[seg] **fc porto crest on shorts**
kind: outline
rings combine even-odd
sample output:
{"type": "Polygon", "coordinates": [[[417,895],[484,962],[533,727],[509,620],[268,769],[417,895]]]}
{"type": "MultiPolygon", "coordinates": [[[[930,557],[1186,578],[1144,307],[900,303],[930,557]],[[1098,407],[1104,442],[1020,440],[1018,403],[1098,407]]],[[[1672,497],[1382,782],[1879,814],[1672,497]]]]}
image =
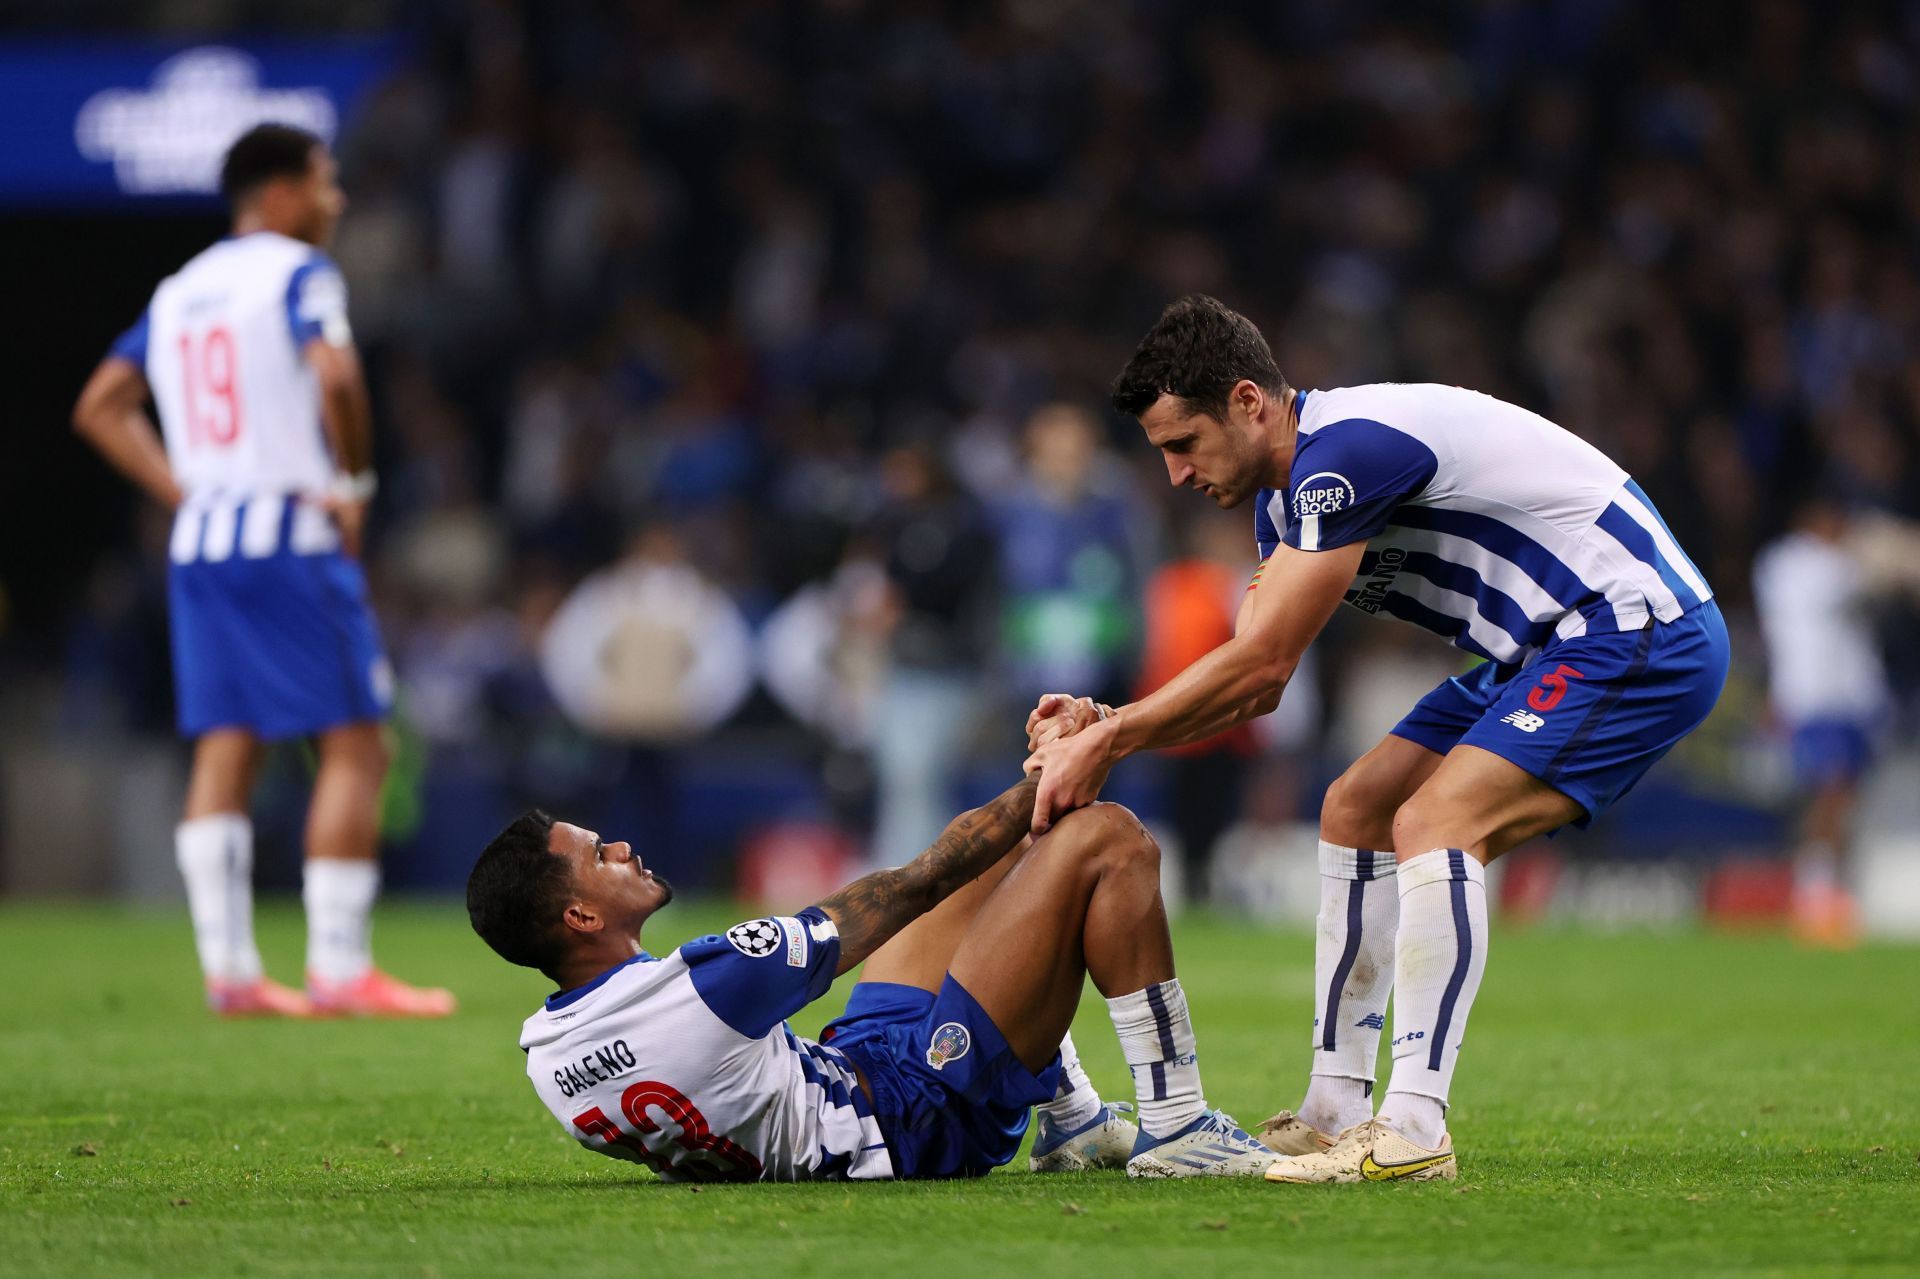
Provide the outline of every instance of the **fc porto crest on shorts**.
{"type": "Polygon", "coordinates": [[[957,1022],[946,1022],[935,1029],[925,1055],[927,1064],[936,1070],[941,1070],[948,1062],[957,1060],[966,1056],[971,1046],[970,1034],[965,1026],[957,1022]]]}

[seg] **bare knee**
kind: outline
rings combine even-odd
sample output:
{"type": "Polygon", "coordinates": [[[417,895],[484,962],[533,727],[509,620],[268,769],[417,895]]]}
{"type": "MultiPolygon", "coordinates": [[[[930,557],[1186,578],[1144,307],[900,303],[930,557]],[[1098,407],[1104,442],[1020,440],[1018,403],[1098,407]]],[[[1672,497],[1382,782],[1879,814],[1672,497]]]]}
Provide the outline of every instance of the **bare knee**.
{"type": "Polygon", "coordinates": [[[1435,804],[1417,794],[1403,803],[1395,810],[1392,821],[1392,844],[1398,861],[1403,861],[1431,850],[1449,845],[1432,841],[1444,838],[1438,834],[1438,815],[1435,804]]]}
{"type": "Polygon", "coordinates": [[[337,768],[377,780],[383,778],[390,765],[391,754],[380,726],[374,723],[357,723],[329,730],[320,737],[321,766],[337,768]]]}
{"type": "Polygon", "coordinates": [[[1460,793],[1450,794],[1428,787],[1417,793],[1399,806],[1394,815],[1392,829],[1396,861],[1403,862],[1431,851],[1446,848],[1462,849],[1485,862],[1488,856],[1489,817],[1483,805],[1460,793]]]}
{"type": "Polygon", "coordinates": [[[203,735],[195,744],[193,764],[183,816],[188,820],[214,813],[246,812],[261,753],[260,743],[249,734],[241,730],[221,729],[203,735]]]}
{"type": "Polygon", "coordinates": [[[1320,837],[1327,842],[1344,847],[1378,849],[1392,845],[1394,814],[1401,797],[1372,770],[1363,767],[1364,761],[1348,769],[1328,787],[1321,807],[1320,837]]]}
{"type": "Polygon", "coordinates": [[[1068,815],[1056,824],[1053,834],[1063,852],[1085,860],[1090,866],[1102,871],[1143,866],[1157,871],[1161,851],[1153,836],[1132,812],[1124,806],[1108,802],[1097,802],[1068,815]]]}

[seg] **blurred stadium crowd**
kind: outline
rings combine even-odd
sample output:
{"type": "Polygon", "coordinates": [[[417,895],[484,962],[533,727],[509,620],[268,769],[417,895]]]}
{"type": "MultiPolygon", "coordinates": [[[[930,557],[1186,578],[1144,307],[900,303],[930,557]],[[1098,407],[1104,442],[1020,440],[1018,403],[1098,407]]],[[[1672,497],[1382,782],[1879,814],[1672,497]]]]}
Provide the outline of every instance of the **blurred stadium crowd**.
{"type": "MultiPolygon", "coordinates": [[[[1024,709],[1050,688],[1125,697],[1219,640],[1253,557],[1251,517],[1168,492],[1159,458],[1105,408],[1104,388],[1162,304],[1187,291],[1213,292],[1262,323],[1290,380],[1308,388],[1389,379],[1465,384],[1534,408],[1596,443],[1640,479],[1715,587],[1736,629],[1740,670],[1716,721],[1666,767],[1714,802],[1768,810],[1764,694],[1749,582],[1754,554],[1814,492],[1856,509],[1920,516],[1920,11],[1909,5],[1334,2],[1187,5],[1056,0],[619,4],[553,2],[368,6],[410,30],[408,65],[361,106],[337,144],[352,205],[335,247],[373,379],[382,485],[368,563],[403,694],[396,840],[418,851],[389,877],[436,883],[516,804],[611,815],[663,849],[730,851],[755,816],[801,816],[886,859],[910,855],[964,793],[1018,765],[1024,709]]],[[[1202,849],[1231,815],[1310,815],[1324,782],[1452,659],[1390,627],[1342,626],[1280,725],[1115,782],[1202,849]]],[[[77,612],[64,674],[70,730],[163,735],[169,727],[158,523],[77,612]]],[[[1910,724],[1920,648],[1896,611],[1882,618],[1910,724]]],[[[259,17],[247,5],[164,4],[188,20],[259,17]]]]}

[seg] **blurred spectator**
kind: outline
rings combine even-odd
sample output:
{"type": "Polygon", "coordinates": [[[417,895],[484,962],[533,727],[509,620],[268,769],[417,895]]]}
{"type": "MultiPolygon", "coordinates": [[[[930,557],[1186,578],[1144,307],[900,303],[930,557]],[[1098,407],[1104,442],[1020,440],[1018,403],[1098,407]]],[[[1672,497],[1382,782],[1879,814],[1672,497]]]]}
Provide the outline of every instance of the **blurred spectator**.
{"type": "MultiPolygon", "coordinates": [[[[1204,509],[1186,527],[1184,554],[1156,570],[1145,586],[1146,633],[1137,696],[1146,696],[1233,636],[1238,612],[1250,581],[1247,527],[1237,516],[1204,509]]],[[[1216,839],[1241,817],[1243,781],[1257,744],[1253,727],[1245,725],[1204,740],[1158,752],[1167,759],[1167,805],[1184,861],[1185,883],[1197,888],[1209,882],[1207,872],[1216,839]]]]}
{"type": "Polygon", "coordinates": [[[668,526],[652,523],[633,536],[625,559],[587,578],[563,602],[546,630],[541,665],[557,703],[578,725],[613,739],[652,743],[688,737],[715,727],[737,710],[751,688],[753,666],[750,634],[734,603],[687,562],[683,546],[668,526]]]}
{"type": "Polygon", "coordinates": [[[1885,737],[1891,697],[1873,626],[1875,599],[1898,587],[1920,588],[1920,531],[1885,526],[1858,528],[1831,498],[1816,498],[1797,507],[1790,531],[1763,551],[1754,567],[1754,596],[1766,645],[1771,706],[1787,736],[1800,811],[1791,912],[1795,931],[1804,941],[1827,946],[1850,946],[1856,937],[1857,908],[1846,873],[1859,790],[1885,737]]]}
{"type": "Polygon", "coordinates": [[[883,460],[881,471],[888,502],[878,520],[875,539],[885,547],[885,570],[891,594],[888,609],[888,664],[875,705],[871,740],[878,791],[872,857],[882,864],[899,864],[930,845],[954,814],[958,777],[983,710],[980,683],[988,659],[995,594],[994,545],[984,510],[955,483],[937,452],[924,444],[893,449],[883,460]]]}
{"type": "Polygon", "coordinates": [[[1014,702],[1027,706],[1046,692],[1067,692],[1109,702],[1122,701],[1139,647],[1140,592],[1150,555],[1151,510],[1132,486],[1129,473],[1101,443],[1102,426],[1084,407],[1054,402],[1035,411],[1026,423],[1026,472],[992,505],[999,541],[1004,651],[1014,702]]]}

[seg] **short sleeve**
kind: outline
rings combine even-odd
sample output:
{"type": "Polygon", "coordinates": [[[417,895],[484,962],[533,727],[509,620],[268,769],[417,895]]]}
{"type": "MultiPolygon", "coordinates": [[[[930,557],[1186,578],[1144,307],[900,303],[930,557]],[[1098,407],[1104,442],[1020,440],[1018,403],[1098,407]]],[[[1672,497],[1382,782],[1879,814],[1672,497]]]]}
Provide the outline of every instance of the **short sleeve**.
{"type": "Polygon", "coordinates": [[[1389,522],[1394,509],[1423,490],[1438,470],[1434,451],[1410,434],[1369,419],[1348,419],[1321,427],[1302,443],[1293,464],[1287,522],[1282,542],[1304,551],[1328,550],[1375,537],[1389,522]]]}
{"type": "Polygon", "coordinates": [[[699,998],[720,1020],[745,1037],[760,1038],[828,990],[834,979],[841,945],[836,925],[817,907],[810,907],[796,916],[759,918],[738,923],[723,934],[704,937],[688,942],[679,949],[699,998]]]}
{"type": "Polygon", "coordinates": [[[347,314],[347,294],[344,279],[330,259],[317,253],[293,272],[289,282],[286,301],[291,336],[296,350],[301,350],[314,338],[321,338],[334,346],[347,346],[353,341],[347,314]]]}
{"type": "Polygon", "coordinates": [[[1277,491],[1264,487],[1258,492],[1255,519],[1256,542],[1260,559],[1264,560],[1272,555],[1280,540],[1280,534],[1273,518],[1272,507],[1277,491]]]}
{"type": "Polygon", "coordinates": [[[109,356],[126,359],[145,370],[148,344],[149,322],[149,313],[143,312],[137,322],[114,341],[109,350],[109,356]]]}

